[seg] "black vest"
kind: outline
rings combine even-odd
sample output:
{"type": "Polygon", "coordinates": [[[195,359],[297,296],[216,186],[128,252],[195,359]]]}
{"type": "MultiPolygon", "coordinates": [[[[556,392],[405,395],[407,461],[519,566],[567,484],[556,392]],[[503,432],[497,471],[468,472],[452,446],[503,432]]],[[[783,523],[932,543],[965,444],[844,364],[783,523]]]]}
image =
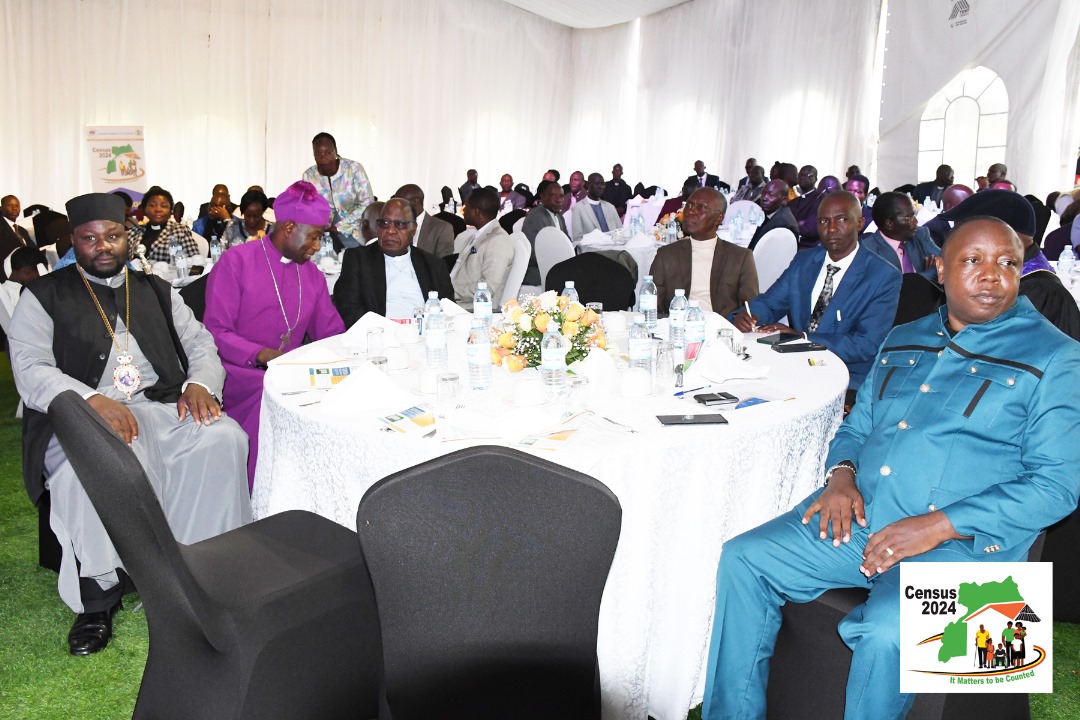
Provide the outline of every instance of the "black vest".
{"type": "MultiPolygon", "coordinates": [[[[40,278],[27,286],[53,321],[53,352],[57,369],[92,388],[97,388],[110,356],[118,352],[75,264],[40,278]]],[[[146,398],[160,402],[176,402],[187,377],[188,360],[176,334],[171,312],[171,287],[161,279],[138,272],[129,272],[131,311],[131,333],[160,379],[154,385],[143,390],[146,398]]],[[[23,427],[23,455],[24,481],[31,500],[36,503],[43,491],[44,457],[53,433],[47,414],[24,408],[23,427]]],[[[91,281],[90,285],[114,329],[118,317],[125,318],[125,286],[113,288],[91,281]]],[[[124,335],[117,338],[122,348],[124,335]]]]}

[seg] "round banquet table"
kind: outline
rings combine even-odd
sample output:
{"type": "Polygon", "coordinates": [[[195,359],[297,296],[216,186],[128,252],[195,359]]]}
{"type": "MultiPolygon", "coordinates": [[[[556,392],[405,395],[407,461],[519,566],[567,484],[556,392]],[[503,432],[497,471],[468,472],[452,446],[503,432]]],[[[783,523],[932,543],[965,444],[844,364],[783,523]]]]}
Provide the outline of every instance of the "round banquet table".
{"type": "MultiPolygon", "coordinates": [[[[623,511],[621,536],[606,585],[599,618],[598,652],[604,718],[682,720],[701,698],[715,597],[715,573],[723,542],[786,511],[821,484],[827,446],[840,422],[848,373],[842,362],[830,352],[778,354],[746,335],[751,366],[769,368],[766,380],[731,380],[715,387],[743,398],[758,396],[770,401],[751,407],[722,410],[728,425],[663,427],[655,415],[710,412],[688,397],[676,399],[670,386],[650,398],[622,398],[618,384],[590,383],[588,422],[564,449],[531,448],[533,453],[594,476],[615,492],[623,511]]],[[[514,374],[495,367],[493,388],[483,392],[463,391],[465,409],[449,413],[434,437],[386,432],[377,418],[423,402],[434,404],[434,398],[418,392],[425,352],[422,345],[405,345],[411,369],[384,374],[364,362],[347,381],[329,391],[306,389],[308,365],[346,355],[345,334],[306,346],[284,357],[266,373],[253,504],[256,519],[291,509],[308,509],[354,530],[358,502],[369,487],[387,475],[470,445],[499,444],[527,449],[516,444],[526,435],[559,426],[565,406],[516,407],[515,382],[529,382],[530,369],[514,374]]],[[[465,332],[450,332],[450,369],[465,379],[465,332]]],[[[716,340],[705,349],[740,362],[716,340]]],[[[687,375],[687,390],[705,383],[691,369],[687,375]]],[[[451,325],[456,331],[466,324],[465,318],[451,325]]]]}

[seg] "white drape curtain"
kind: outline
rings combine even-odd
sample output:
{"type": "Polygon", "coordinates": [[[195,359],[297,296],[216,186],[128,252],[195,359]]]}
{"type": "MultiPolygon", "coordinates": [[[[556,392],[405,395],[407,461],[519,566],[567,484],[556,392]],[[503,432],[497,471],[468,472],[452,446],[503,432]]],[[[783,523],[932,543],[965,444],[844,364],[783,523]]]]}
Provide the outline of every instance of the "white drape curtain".
{"type": "MultiPolygon", "coordinates": [[[[1078,78],[1075,52],[1080,21],[1080,3],[1070,0],[1036,0],[1028,3],[1009,0],[969,0],[970,13],[963,24],[949,24],[953,4],[933,0],[908,0],[890,3],[888,52],[884,77],[886,90],[882,110],[878,184],[885,189],[916,180],[919,121],[928,100],[962,70],[979,65],[987,66],[1003,79],[1010,99],[1006,159],[1010,177],[1022,192],[1044,197],[1051,191],[1071,188],[1080,133],[1076,120],[1078,78]]],[[[955,181],[973,186],[974,178],[957,177],[955,181]]]]}

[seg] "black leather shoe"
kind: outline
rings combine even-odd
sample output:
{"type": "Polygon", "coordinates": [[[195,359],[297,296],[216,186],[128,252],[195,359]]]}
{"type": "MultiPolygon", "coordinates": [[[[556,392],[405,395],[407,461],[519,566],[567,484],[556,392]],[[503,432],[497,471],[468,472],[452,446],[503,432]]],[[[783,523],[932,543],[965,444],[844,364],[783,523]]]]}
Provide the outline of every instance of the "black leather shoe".
{"type": "Polygon", "coordinates": [[[119,602],[111,608],[105,611],[78,614],[68,635],[69,653],[76,656],[87,656],[103,650],[107,645],[112,635],[112,619],[121,606],[119,602]]]}

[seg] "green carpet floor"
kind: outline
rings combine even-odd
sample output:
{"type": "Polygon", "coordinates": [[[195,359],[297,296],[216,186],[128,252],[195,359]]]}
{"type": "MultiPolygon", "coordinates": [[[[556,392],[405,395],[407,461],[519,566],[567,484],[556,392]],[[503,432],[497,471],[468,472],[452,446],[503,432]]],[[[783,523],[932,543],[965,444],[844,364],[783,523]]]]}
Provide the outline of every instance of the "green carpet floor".
{"type": "MultiPolygon", "coordinates": [[[[137,597],[130,594],[116,620],[114,638],[106,650],[89,658],[74,658],[67,654],[65,637],[74,616],[56,595],[56,574],[37,566],[37,515],[26,496],[21,478],[20,422],[14,418],[17,401],[7,355],[0,352],[0,630],[0,720],[109,720],[131,717],[148,649],[148,632],[144,614],[129,611],[137,597]]],[[[1054,695],[1032,695],[1031,703],[1033,720],[1075,720],[1080,717],[1080,626],[1056,622],[1054,630],[1055,668],[1054,695]]],[[[700,720],[700,707],[690,711],[689,720],[700,720]]]]}

